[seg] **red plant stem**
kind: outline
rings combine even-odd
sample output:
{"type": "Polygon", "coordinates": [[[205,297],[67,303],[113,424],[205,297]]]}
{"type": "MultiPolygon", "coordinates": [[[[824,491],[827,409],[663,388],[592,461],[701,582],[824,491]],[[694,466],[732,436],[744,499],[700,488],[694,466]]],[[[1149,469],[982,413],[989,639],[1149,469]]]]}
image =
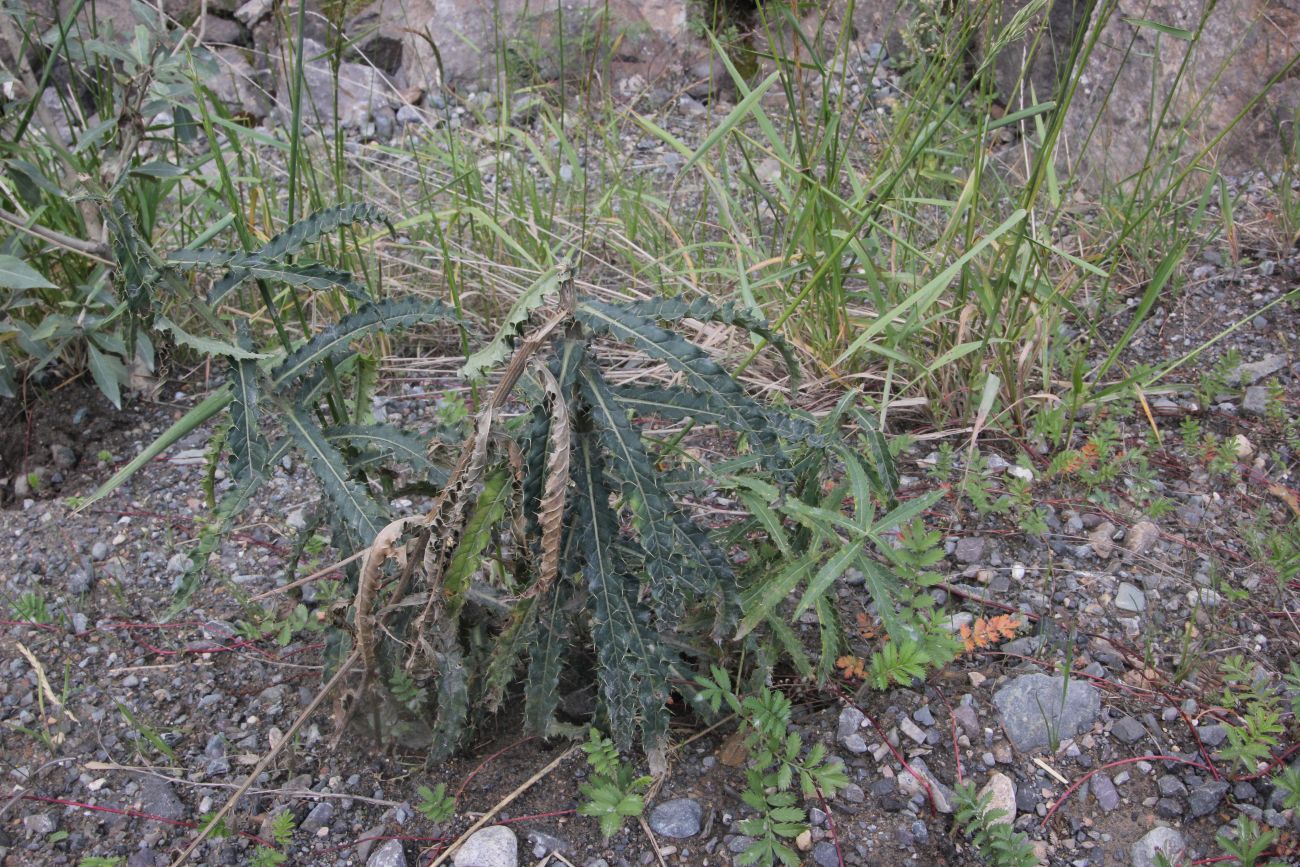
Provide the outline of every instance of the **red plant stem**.
{"type": "Polygon", "coordinates": [[[949,715],[950,723],[952,732],[953,750],[956,772],[956,780],[959,785],[963,782],[963,775],[962,764],[958,740],[957,723],[953,709],[944,692],[937,687],[934,687],[935,692],[938,694],[945,705],[949,715]]]}
{"type": "Polygon", "coordinates": [[[1197,744],[1198,750],[1216,781],[1221,780],[1222,777],[1211,757],[1210,753],[1202,741],[1195,725],[1174,699],[1162,692],[1162,696],[1175,708],[1197,744]]]}
{"type": "Polygon", "coordinates": [[[1180,757],[1167,755],[1146,755],[1118,760],[1101,766],[1092,770],[1073,783],[1047,812],[1040,824],[1040,828],[1044,827],[1054,814],[1069,797],[1095,774],[1111,768],[1146,761],[1167,761],[1185,764],[1207,771],[1212,769],[1198,762],[1180,757]]]}
{"type": "Polygon", "coordinates": [[[837,855],[839,867],[845,867],[845,863],[842,851],[839,842],[833,817],[820,786],[814,783],[819,802],[826,819],[829,834],[837,855]]]}
{"type": "Polygon", "coordinates": [[[1269,774],[1274,768],[1283,763],[1292,755],[1300,750],[1300,744],[1293,744],[1270,762],[1264,769],[1253,774],[1240,776],[1231,778],[1233,782],[1250,781],[1258,779],[1269,774]]]}
{"type": "MultiPolygon", "coordinates": [[[[189,829],[195,829],[199,826],[195,823],[182,820],[174,820],[136,810],[93,805],[72,800],[29,794],[22,794],[21,799],[67,806],[86,810],[126,816],[132,818],[140,818],[189,829]]],[[[266,847],[274,848],[274,844],[253,834],[242,832],[236,832],[241,836],[266,847]]]]}

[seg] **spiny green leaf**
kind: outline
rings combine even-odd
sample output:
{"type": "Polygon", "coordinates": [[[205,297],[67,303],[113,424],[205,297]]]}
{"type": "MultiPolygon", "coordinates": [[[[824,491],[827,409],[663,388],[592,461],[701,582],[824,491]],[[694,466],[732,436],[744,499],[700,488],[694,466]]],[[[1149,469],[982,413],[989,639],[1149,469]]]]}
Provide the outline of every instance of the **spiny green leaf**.
{"type": "Polygon", "coordinates": [[[656,604],[656,612],[671,626],[680,615],[687,591],[699,594],[707,593],[707,585],[697,577],[702,566],[684,557],[687,552],[676,549],[672,509],[659,486],[657,475],[640,439],[598,371],[585,362],[579,369],[579,386],[605,449],[610,454],[609,469],[618,480],[625,505],[631,512],[633,526],[647,555],[647,566],[650,571],[649,591],[656,604]]]}
{"type": "MultiPolygon", "coordinates": [[[[444,648],[442,652],[435,654],[438,674],[438,686],[436,706],[436,719],[433,729],[433,745],[430,755],[435,760],[441,760],[452,754],[459,746],[465,733],[470,703],[466,665],[462,652],[454,640],[443,642],[444,648]]],[[[455,624],[443,624],[445,629],[455,624]]]]}
{"type": "Polygon", "coordinates": [[[482,555],[492,540],[492,531],[505,515],[509,492],[509,473],[505,467],[499,467],[487,474],[473,511],[467,521],[443,578],[442,591],[446,607],[445,616],[452,620],[456,619],[473,576],[482,565],[482,555]]]}
{"type": "Polygon", "coordinates": [[[641,316],[668,322],[679,322],[685,319],[692,319],[703,322],[715,322],[738,327],[764,338],[768,343],[779,351],[786,365],[792,391],[798,388],[801,374],[799,364],[791,346],[782,335],[772,329],[761,315],[748,312],[732,301],[719,305],[709,298],[697,297],[687,300],[681,297],[671,298],[656,298],[632,302],[626,305],[627,309],[641,316]]]}
{"type": "Polygon", "coordinates": [[[709,407],[723,416],[739,433],[747,435],[767,465],[776,467],[784,464],[783,456],[765,410],[752,400],[730,376],[701,349],[675,334],[623,309],[592,299],[586,299],[580,303],[575,315],[578,320],[594,331],[630,345],[652,357],[664,361],[683,374],[688,386],[703,397],[709,407]]]}
{"type": "MultiPolygon", "coordinates": [[[[323,235],[341,227],[358,223],[389,222],[382,209],[363,203],[354,203],[324,210],[313,214],[294,224],[255,252],[235,254],[228,262],[232,269],[214,285],[208,296],[209,304],[214,305],[246,279],[254,276],[253,271],[271,269],[274,263],[316,241],[323,235]]],[[[285,279],[280,273],[267,273],[269,279],[285,279]]]]}
{"type": "Polygon", "coordinates": [[[228,441],[233,453],[232,475],[238,482],[254,474],[264,476],[268,465],[268,445],[260,429],[258,406],[259,392],[256,361],[249,359],[230,361],[229,381],[233,398],[231,404],[231,418],[232,426],[228,441]]]}
{"type": "Polygon", "coordinates": [[[561,262],[546,271],[521,295],[517,298],[492,339],[489,343],[469,356],[460,371],[462,377],[472,380],[479,380],[492,368],[503,363],[510,353],[510,343],[533,310],[542,305],[548,297],[558,291],[563,281],[569,277],[571,267],[565,262],[561,262]]]}
{"type": "Polygon", "coordinates": [[[389,218],[383,209],[367,203],[359,202],[332,207],[316,212],[297,222],[270,240],[264,247],[245,257],[245,261],[254,260],[265,262],[276,261],[313,243],[325,234],[342,227],[357,224],[389,223],[389,218]]]}
{"type": "Polygon", "coordinates": [[[455,312],[439,302],[415,298],[398,299],[386,299],[366,305],[315,336],[292,354],[272,372],[271,381],[272,388],[277,391],[306,373],[314,366],[349,353],[351,342],[375,332],[410,327],[424,322],[455,320],[455,312]]]}
{"type": "Polygon", "coordinates": [[[424,444],[414,435],[388,424],[373,424],[369,425],[338,425],[325,429],[324,434],[329,441],[344,440],[358,447],[375,448],[384,458],[405,463],[437,485],[444,485],[447,479],[447,471],[434,465],[426,456],[424,444]]]}
{"type": "Polygon", "coordinates": [[[321,483],[327,497],[335,509],[341,522],[358,547],[369,544],[387,523],[377,503],[366,495],[357,483],[352,480],[344,462],[303,408],[293,407],[283,416],[286,427],[300,449],[306,454],[309,465],[321,483]]]}
{"type": "Polygon", "coordinates": [[[159,330],[170,333],[174,342],[178,345],[187,347],[196,351],[205,357],[217,356],[240,360],[270,358],[268,354],[254,352],[229,342],[214,338],[195,335],[189,333],[163,315],[158,315],[154,321],[154,327],[159,330]]]}
{"type": "Polygon", "coordinates": [[[615,742],[627,748],[637,727],[641,730],[643,746],[649,751],[662,748],[667,729],[668,676],[671,652],[645,622],[644,613],[637,600],[638,582],[618,564],[618,522],[609,505],[609,491],[604,482],[603,468],[592,436],[577,437],[574,466],[578,525],[584,528],[580,538],[585,559],[584,571],[592,606],[592,631],[597,654],[598,683],[615,742]]]}
{"type": "Polygon", "coordinates": [[[704,399],[687,390],[651,386],[623,385],[613,387],[614,396],[621,406],[639,416],[653,416],[673,421],[691,418],[705,425],[720,424],[726,420],[724,414],[711,408],[704,399]]]}

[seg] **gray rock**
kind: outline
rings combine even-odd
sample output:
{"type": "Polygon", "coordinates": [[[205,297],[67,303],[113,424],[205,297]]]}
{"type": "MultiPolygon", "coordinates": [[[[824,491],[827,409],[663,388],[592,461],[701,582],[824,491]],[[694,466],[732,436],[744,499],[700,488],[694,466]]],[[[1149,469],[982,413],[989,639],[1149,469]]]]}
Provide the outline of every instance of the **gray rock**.
{"type": "Polygon", "coordinates": [[[328,801],[321,801],[310,810],[300,826],[302,830],[308,833],[314,833],[322,828],[327,827],[333,818],[335,810],[334,806],[328,801]]]}
{"type": "Polygon", "coordinates": [[[898,776],[898,784],[902,793],[909,799],[923,798],[928,800],[932,795],[934,808],[941,813],[948,814],[952,813],[955,796],[952,790],[936,779],[922,758],[918,757],[909,762],[913,772],[923,778],[929,790],[912,773],[903,768],[898,776]]]}
{"type": "Polygon", "coordinates": [[[1148,732],[1141,722],[1131,716],[1125,716],[1115,722],[1110,733],[1123,743],[1132,744],[1147,736],[1148,732]]]}
{"type": "Polygon", "coordinates": [[[1132,584],[1125,582],[1121,582],[1117,590],[1115,598],[1115,607],[1122,611],[1137,613],[1144,611],[1146,607],[1146,596],[1144,592],[1132,584]]]}
{"type": "Polygon", "coordinates": [[[1156,867],[1157,863],[1156,852],[1163,853],[1170,863],[1177,863],[1179,857],[1187,847],[1184,839],[1178,831],[1167,827],[1158,827],[1153,829],[1132,845],[1130,855],[1133,867],[1156,867]]]}
{"type": "Polygon", "coordinates": [[[850,783],[839,792],[838,797],[847,803],[856,804],[862,804],[865,800],[865,792],[857,783],[850,783]]]}
{"type": "Polygon", "coordinates": [[[699,802],[688,798],[683,798],[660,803],[652,811],[649,818],[649,824],[655,833],[675,839],[683,839],[695,836],[700,832],[703,810],[699,802]]]}
{"type": "Polygon", "coordinates": [[[814,846],[812,852],[814,863],[819,867],[839,867],[841,861],[838,853],[834,845],[828,841],[821,841],[814,846]]]}
{"type": "Polygon", "coordinates": [[[1013,823],[1017,813],[1016,789],[1014,782],[1006,775],[999,772],[992,775],[979,793],[979,798],[990,797],[988,810],[1000,810],[1003,814],[993,822],[1009,825],[1013,823]]]}
{"type": "Polygon", "coordinates": [[[102,541],[97,541],[92,545],[91,554],[92,558],[97,561],[101,561],[107,558],[111,550],[108,544],[102,541]]]}
{"type": "Polygon", "coordinates": [[[505,826],[500,825],[484,828],[471,835],[452,857],[452,862],[455,867],[516,867],[518,860],[518,841],[513,831],[505,826]]]}
{"type": "Polygon", "coordinates": [[[976,564],[983,561],[987,544],[986,540],[981,537],[963,537],[957,541],[954,553],[955,558],[959,563],[970,564],[976,564]]]}
{"type": "Polygon", "coordinates": [[[1090,778],[1091,792],[1104,812],[1109,813],[1119,807],[1120,797],[1110,777],[1103,773],[1099,773],[1090,778]]]}
{"type": "Polygon", "coordinates": [[[741,835],[727,837],[727,847],[730,852],[737,855],[741,854],[752,845],[756,840],[752,837],[741,835]]]}
{"type": "Polygon", "coordinates": [[[868,749],[864,739],[860,733],[860,728],[865,719],[864,713],[853,707],[846,707],[841,712],[837,726],[837,741],[850,752],[859,755],[865,753],[868,749]]]}
{"type": "Polygon", "coordinates": [[[205,747],[204,754],[207,760],[206,771],[209,776],[220,776],[230,772],[230,763],[226,756],[225,739],[222,734],[218,733],[210,737],[205,747]]]}
{"type": "Polygon", "coordinates": [[[927,726],[931,726],[935,724],[935,720],[931,711],[928,705],[924,705],[912,714],[912,718],[922,725],[927,726]]]}
{"type": "Polygon", "coordinates": [[[366,862],[366,867],[407,867],[407,862],[400,840],[389,840],[371,854],[366,862]]]}
{"type": "Polygon", "coordinates": [[[953,716],[964,733],[969,737],[974,738],[980,734],[980,726],[977,712],[972,704],[962,703],[953,710],[953,716]]]}
{"type": "Polygon", "coordinates": [[[23,819],[23,826],[28,833],[36,837],[45,837],[57,830],[57,820],[49,814],[41,812],[27,815],[23,819]]]}
{"type": "Polygon", "coordinates": [[[1246,389],[1241,405],[1242,412],[1247,415],[1264,416],[1267,412],[1269,400],[1269,389],[1264,386],[1251,386],[1246,389]]]}
{"type": "Polygon", "coordinates": [[[907,798],[901,794],[897,780],[893,777],[882,777],[871,784],[870,791],[878,800],[881,808],[888,812],[897,812],[905,806],[907,798]]]}
{"type": "Polygon", "coordinates": [[[1130,554],[1136,556],[1144,554],[1151,549],[1159,538],[1159,529],[1156,524],[1148,520],[1142,520],[1133,525],[1127,532],[1124,542],[1124,548],[1130,554]]]}
{"type": "Polygon", "coordinates": [[[1110,521],[1104,521],[1088,533],[1089,544],[1094,554],[1101,559],[1106,559],[1110,557],[1115,547],[1113,538],[1116,528],[1110,521]]]}
{"type": "Polygon", "coordinates": [[[1186,786],[1175,776],[1171,774],[1167,774],[1160,777],[1157,781],[1157,791],[1163,797],[1169,798],[1186,796],[1188,791],[1186,786]]]}
{"type": "Polygon", "coordinates": [[[1072,737],[1089,728],[1100,711],[1100,695],[1094,686],[1077,680],[1069,682],[1068,687],[1064,678],[1037,674],[1027,674],[1016,678],[998,690],[994,697],[1002,726],[1017,749],[1027,752],[1046,746],[1055,739],[1072,737]]]}
{"type": "Polygon", "coordinates": [[[1252,386],[1265,377],[1274,374],[1286,367],[1286,359],[1280,355],[1274,354],[1269,354],[1258,361],[1240,364],[1236,369],[1228,374],[1226,381],[1228,385],[1237,385],[1252,386]]]}
{"type": "Polygon", "coordinates": [[[416,107],[407,103],[405,103],[398,107],[395,117],[396,121],[399,125],[405,126],[424,122],[425,118],[422,112],[416,107]]]}
{"type": "Polygon", "coordinates": [[[1155,814],[1160,818],[1168,820],[1176,820],[1182,818],[1183,810],[1181,803],[1177,799],[1166,797],[1158,799],[1155,806],[1155,814]]]}
{"type": "Polygon", "coordinates": [[[157,857],[154,851],[150,847],[146,846],[132,853],[126,863],[126,867],[156,867],[157,857]]]}
{"type": "Polygon", "coordinates": [[[152,776],[141,776],[140,781],[140,808],[143,812],[166,819],[179,820],[185,818],[186,811],[184,805],[169,782],[152,776]]]}
{"type": "Polygon", "coordinates": [[[51,460],[55,467],[61,470],[69,470],[76,466],[78,458],[76,452],[71,448],[63,444],[55,443],[50,446],[51,460]]]}
{"type": "Polygon", "coordinates": [[[1194,787],[1188,797],[1190,818],[1197,818],[1208,814],[1215,810],[1229,789],[1229,783],[1225,781],[1206,781],[1194,787]]]}
{"type": "Polygon", "coordinates": [[[527,831],[527,838],[533,846],[533,855],[540,859],[553,852],[557,852],[561,854],[572,854],[572,848],[565,841],[551,835],[538,831],[527,831]]]}
{"type": "Polygon", "coordinates": [[[1216,747],[1220,745],[1226,737],[1226,730],[1222,725],[1212,724],[1213,725],[1199,726],[1197,729],[1197,733],[1201,741],[1208,747],[1216,747]]]}

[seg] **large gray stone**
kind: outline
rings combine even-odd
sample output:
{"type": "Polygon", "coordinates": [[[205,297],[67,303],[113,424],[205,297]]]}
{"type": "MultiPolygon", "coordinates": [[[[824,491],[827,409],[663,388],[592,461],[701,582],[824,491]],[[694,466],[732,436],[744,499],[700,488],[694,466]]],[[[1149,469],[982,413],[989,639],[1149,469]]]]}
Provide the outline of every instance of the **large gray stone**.
{"type": "Polygon", "coordinates": [[[516,867],[518,860],[518,841],[513,831],[505,826],[498,825],[484,828],[471,835],[452,857],[453,867],[516,867]]]}
{"type": "Polygon", "coordinates": [[[1021,751],[1033,751],[1065,738],[1073,737],[1090,727],[1100,711],[1100,695],[1096,688],[1085,682],[1072,680],[1067,684],[1064,678],[1038,674],[1027,674],[1016,678],[998,690],[993,699],[1003,727],[1014,746],[1021,751]]]}
{"type": "MultiPolygon", "coordinates": [[[[1091,188],[1121,182],[1138,172],[1146,159],[1154,113],[1169,103],[1156,147],[1177,147],[1180,154],[1190,154],[1214,140],[1300,51],[1300,0],[1220,0],[1206,16],[1200,39],[1194,45],[1135,22],[1147,20],[1196,32],[1206,4],[1197,0],[1118,0],[1103,28],[1067,114],[1064,136],[1073,143],[1074,174],[1091,188]],[[1096,123],[1087,147],[1082,146],[1096,123]],[[1195,53],[1184,63],[1189,49],[1195,53]]],[[[1283,136],[1297,134],[1279,122],[1300,110],[1300,93],[1294,67],[1288,78],[1269,91],[1215,150],[1220,169],[1231,174],[1278,161],[1284,152],[1283,136]]]]}
{"type": "Polygon", "coordinates": [[[993,774],[979,793],[979,798],[990,797],[988,811],[1001,810],[1001,815],[993,822],[1009,825],[1013,823],[1017,813],[1016,792],[1016,787],[1011,778],[1001,772],[993,774]]]}
{"type": "Polygon", "coordinates": [[[530,77],[551,81],[559,75],[562,43],[566,70],[576,73],[589,67],[588,60],[641,63],[660,53],[685,32],[688,0],[565,0],[562,15],[557,15],[559,3],[555,0],[379,0],[373,27],[378,38],[400,41],[402,73],[407,84],[433,93],[444,87],[494,89],[499,56],[515,66],[509,71],[516,81],[530,77]],[[437,46],[436,55],[429,39],[437,46]]]}
{"type": "Polygon", "coordinates": [[[407,862],[400,840],[389,840],[371,854],[366,862],[366,867],[407,867],[407,862]]]}
{"type": "MultiPolygon", "coordinates": [[[[389,98],[397,99],[393,86],[380,71],[371,66],[348,62],[338,63],[337,76],[332,68],[324,45],[311,39],[304,39],[304,96],[301,115],[309,126],[330,126],[334,121],[336,81],[338,122],[343,128],[361,129],[379,110],[388,110],[389,98]]],[[[289,77],[292,69],[281,69],[276,111],[284,122],[291,118],[289,77]]]]}
{"type": "Polygon", "coordinates": [[[1159,852],[1165,855],[1169,863],[1178,863],[1178,859],[1187,846],[1182,835],[1174,829],[1162,826],[1153,829],[1133,844],[1130,850],[1132,867],[1157,867],[1156,853],[1159,852]]]}
{"type": "Polygon", "coordinates": [[[696,800],[683,798],[668,801],[657,805],[650,814],[649,825],[657,834],[676,839],[683,839],[695,836],[701,831],[702,807],[696,800]]]}

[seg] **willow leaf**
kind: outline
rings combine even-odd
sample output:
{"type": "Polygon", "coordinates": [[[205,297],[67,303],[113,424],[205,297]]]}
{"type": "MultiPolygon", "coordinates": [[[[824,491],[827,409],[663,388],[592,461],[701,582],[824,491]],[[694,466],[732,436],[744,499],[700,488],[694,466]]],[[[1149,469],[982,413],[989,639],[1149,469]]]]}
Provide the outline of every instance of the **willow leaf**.
{"type": "Polygon", "coordinates": [[[258,407],[259,393],[257,364],[253,359],[230,361],[229,383],[233,397],[231,404],[231,418],[232,426],[228,441],[233,454],[232,473],[235,480],[240,481],[254,474],[265,477],[269,459],[267,442],[260,428],[258,407]]]}
{"type": "Polygon", "coordinates": [[[886,503],[892,506],[899,486],[899,479],[896,462],[888,447],[888,442],[881,429],[879,418],[873,413],[859,407],[853,407],[853,413],[862,431],[862,440],[866,450],[863,459],[874,471],[875,476],[878,480],[881,492],[886,503]]]}
{"type": "Polygon", "coordinates": [[[440,320],[447,321],[456,319],[454,311],[439,302],[415,298],[387,299],[367,304],[357,311],[342,318],[334,325],[319,333],[292,354],[272,372],[271,385],[277,391],[306,373],[314,366],[349,353],[351,342],[375,332],[409,327],[421,323],[440,320]]]}
{"type": "Polygon", "coordinates": [[[797,605],[792,617],[796,619],[816,603],[862,552],[866,539],[860,539],[849,544],[841,546],[818,570],[814,577],[809,581],[803,597],[797,605]]]}
{"type": "Polygon", "coordinates": [[[801,677],[810,680],[814,677],[814,672],[807,652],[789,624],[780,615],[772,615],[766,619],[765,624],[772,635],[790,660],[801,677]]]}
{"type": "Polygon", "coordinates": [[[308,464],[321,483],[325,493],[340,519],[357,545],[368,545],[378,534],[387,522],[378,506],[350,477],[344,461],[302,407],[293,407],[283,416],[286,427],[297,445],[306,455],[308,464]]]}
{"type": "Polygon", "coordinates": [[[903,502],[879,519],[876,523],[877,528],[881,530],[889,530],[901,528],[915,520],[919,515],[943,497],[944,493],[940,488],[903,502]]]}
{"type": "Polygon", "coordinates": [[[820,654],[816,671],[818,685],[824,684],[835,671],[835,661],[841,656],[844,645],[843,630],[837,613],[829,596],[823,595],[816,600],[816,609],[819,620],[820,654]]]}

